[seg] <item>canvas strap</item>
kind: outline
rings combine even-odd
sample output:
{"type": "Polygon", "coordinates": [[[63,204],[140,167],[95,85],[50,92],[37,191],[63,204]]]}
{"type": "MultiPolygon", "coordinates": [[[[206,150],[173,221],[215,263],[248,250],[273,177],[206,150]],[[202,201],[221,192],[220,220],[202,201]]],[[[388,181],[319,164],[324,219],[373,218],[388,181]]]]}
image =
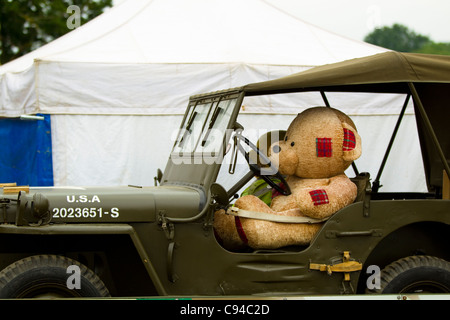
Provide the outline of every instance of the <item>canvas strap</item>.
{"type": "Polygon", "coordinates": [[[249,218],[268,221],[284,223],[302,223],[309,224],[320,223],[328,220],[328,218],[320,219],[316,219],[308,217],[290,216],[284,216],[267,213],[261,212],[252,211],[240,209],[235,207],[228,208],[226,213],[233,216],[238,217],[249,218]]]}
{"type": "Polygon", "coordinates": [[[237,216],[235,216],[235,221],[236,229],[241,240],[244,244],[248,244],[248,240],[246,236],[245,232],[243,228],[239,217],[237,216]]]}

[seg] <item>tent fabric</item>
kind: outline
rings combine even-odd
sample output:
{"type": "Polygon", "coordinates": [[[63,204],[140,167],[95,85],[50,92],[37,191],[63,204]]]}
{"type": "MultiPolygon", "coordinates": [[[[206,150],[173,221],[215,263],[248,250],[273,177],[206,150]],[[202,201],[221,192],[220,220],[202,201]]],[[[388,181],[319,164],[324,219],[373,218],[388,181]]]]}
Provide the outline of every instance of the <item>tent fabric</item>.
{"type": "MultiPolygon", "coordinates": [[[[190,95],[260,81],[274,79],[315,66],[378,53],[387,50],[359,41],[355,41],[321,29],[281,11],[262,0],[192,0],[134,0],[126,1],[62,37],[26,55],[0,67],[0,116],[14,117],[24,113],[71,114],[184,114],[185,102],[190,95]]],[[[256,107],[251,112],[264,113],[263,109],[256,107]]]]}
{"type": "Polygon", "coordinates": [[[35,75],[33,69],[29,69],[19,73],[6,73],[0,75],[0,117],[17,117],[24,114],[33,114],[38,113],[36,105],[35,84],[35,75]]]}
{"type": "Polygon", "coordinates": [[[53,186],[53,180],[52,152],[51,129],[51,117],[48,115],[41,115],[45,120],[0,119],[0,141],[2,141],[2,155],[0,158],[0,183],[9,183],[14,182],[18,185],[41,186],[53,186]]]}
{"type": "Polygon", "coordinates": [[[154,115],[150,116],[118,115],[103,116],[99,115],[52,115],[53,149],[54,182],[55,186],[87,186],[136,185],[153,186],[157,168],[164,168],[171,151],[182,116],[176,115],[154,115]]]}
{"type": "Polygon", "coordinates": [[[35,59],[50,61],[72,61],[106,63],[237,63],[306,66],[315,66],[386,51],[386,49],[343,37],[312,25],[276,8],[262,0],[223,0],[131,0],[114,7],[92,21],[28,55],[10,63],[5,69],[9,72],[17,72],[29,68],[35,59]]]}
{"type": "Polygon", "coordinates": [[[44,61],[35,64],[40,76],[35,90],[40,93],[37,108],[41,112],[52,114],[157,115],[184,114],[188,97],[197,90],[206,91],[213,91],[223,86],[230,87],[242,85],[251,80],[265,79],[284,75],[291,71],[301,71],[303,67],[263,66],[253,66],[240,63],[226,64],[110,64],[101,63],[89,64],[77,62],[67,62],[63,64],[56,64],[44,61]],[[52,84],[58,90],[49,90],[48,83],[52,84]],[[70,86],[66,85],[67,79],[71,79],[70,86]],[[87,77],[79,76],[80,72],[87,77]]]}

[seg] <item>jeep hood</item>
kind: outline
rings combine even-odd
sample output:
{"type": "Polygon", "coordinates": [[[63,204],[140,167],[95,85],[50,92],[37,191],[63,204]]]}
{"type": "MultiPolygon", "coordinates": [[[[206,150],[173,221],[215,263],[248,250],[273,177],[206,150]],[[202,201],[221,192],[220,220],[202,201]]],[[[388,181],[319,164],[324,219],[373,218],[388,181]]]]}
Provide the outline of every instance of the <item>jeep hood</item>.
{"type": "Polygon", "coordinates": [[[156,187],[40,187],[30,188],[28,192],[8,193],[6,187],[0,195],[0,203],[7,203],[7,211],[3,218],[7,222],[15,222],[22,225],[38,222],[42,218],[45,222],[60,223],[91,223],[108,222],[113,223],[150,222],[156,221],[158,214],[164,214],[170,217],[185,218],[193,216],[199,212],[204,204],[201,192],[189,187],[164,186],[156,187]],[[21,221],[17,221],[18,212],[21,211],[21,221]],[[44,216],[46,211],[48,215],[44,216]]]}

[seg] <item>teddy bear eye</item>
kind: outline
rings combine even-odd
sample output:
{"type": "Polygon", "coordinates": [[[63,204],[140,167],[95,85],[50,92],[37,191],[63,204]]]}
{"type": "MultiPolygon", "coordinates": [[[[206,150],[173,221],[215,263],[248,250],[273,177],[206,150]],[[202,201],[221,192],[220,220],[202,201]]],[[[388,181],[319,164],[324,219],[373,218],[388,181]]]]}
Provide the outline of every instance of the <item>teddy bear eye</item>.
{"type": "Polygon", "coordinates": [[[284,140],[285,141],[287,141],[288,137],[286,136],[284,140]]]}
{"type": "Polygon", "coordinates": [[[292,148],[295,144],[295,142],[291,142],[291,143],[292,148]]]}

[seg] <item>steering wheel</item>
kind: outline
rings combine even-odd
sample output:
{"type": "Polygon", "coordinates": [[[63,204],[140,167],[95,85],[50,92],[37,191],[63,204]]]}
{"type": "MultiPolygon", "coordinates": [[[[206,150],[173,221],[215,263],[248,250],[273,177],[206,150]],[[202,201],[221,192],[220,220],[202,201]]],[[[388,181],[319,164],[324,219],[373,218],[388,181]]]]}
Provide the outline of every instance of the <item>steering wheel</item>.
{"type": "Polygon", "coordinates": [[[255,145],[245,137],[240,134],[241,133],[235,132],[236,143],[239,150],[243,155],[249,166],[252,172],[256,175],[260,177],[266,182],[273,188],[281,194],[286,196],[291,194],[291,191],[285,179],[278,170],[272,163],[270,159],[255,145]],[[240,143],[241,140],[246,144],[253,150],[254,150],[260,159],[270,167],[263,167],[251,161],[248,151],[247,153],[240,143]],[[277,183],[271,179],[276,178],[280,180],[280,183],[277,183]]]}

